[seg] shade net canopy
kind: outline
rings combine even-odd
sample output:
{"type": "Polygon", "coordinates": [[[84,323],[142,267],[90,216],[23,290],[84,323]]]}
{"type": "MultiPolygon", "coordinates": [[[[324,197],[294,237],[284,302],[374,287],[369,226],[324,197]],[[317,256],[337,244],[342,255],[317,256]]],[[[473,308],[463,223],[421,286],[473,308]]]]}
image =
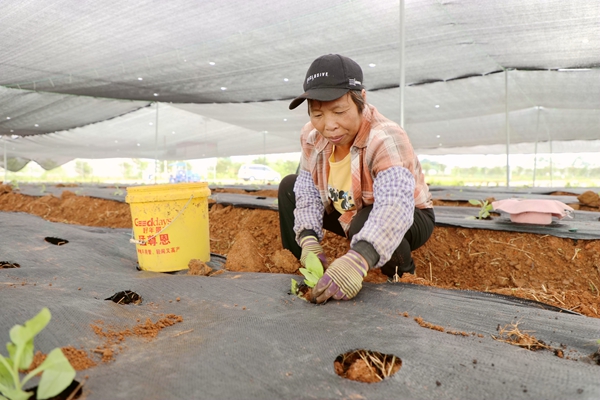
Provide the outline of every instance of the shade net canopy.
{"type": "Polygon", "coordinates": [[[404,125],[417,152],[424,154],[504,153],[509,145],[511,153],[600,151],[600,8],[592,0],[507,1],[502,2],[405,0],[403,25],[399,1],[253,1],[207,1],[177,0],[166,3],[143,1],[132,3],[107,0],[86,4],[73,0],[6,1],[0,21],[0,134],[13,170],[24,161],[35,160],[47,169],[75,158],[154,158],[168,160],[299,151],[299,130],[308,119],[305,105],[290,112],[288,102],[302,92],[302,82],[310,62],[322,54],[337,53],[353,58],[362,66],[368,101],[389,118],[404,125]],[[403,115],[400,103],[401,61],[405,76],[403,115]]]}

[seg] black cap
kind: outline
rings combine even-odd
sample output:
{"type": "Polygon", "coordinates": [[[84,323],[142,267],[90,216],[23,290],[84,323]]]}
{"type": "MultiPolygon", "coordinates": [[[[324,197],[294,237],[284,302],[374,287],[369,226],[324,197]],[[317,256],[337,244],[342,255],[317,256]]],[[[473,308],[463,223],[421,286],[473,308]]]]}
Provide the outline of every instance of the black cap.
{"type": "Polygon", "coordinates": [[[304,93],[293,100],[289,105],[289,109],[294,109],[306,99],[325,101],[331,101],[339,98],[351,90],[361,90],[364,88],[362,84],[363,78],[362,70],[358,64],[349,58],[336,54],[322,55],[314,61],[309,68],[303,85],[304,93]]]}

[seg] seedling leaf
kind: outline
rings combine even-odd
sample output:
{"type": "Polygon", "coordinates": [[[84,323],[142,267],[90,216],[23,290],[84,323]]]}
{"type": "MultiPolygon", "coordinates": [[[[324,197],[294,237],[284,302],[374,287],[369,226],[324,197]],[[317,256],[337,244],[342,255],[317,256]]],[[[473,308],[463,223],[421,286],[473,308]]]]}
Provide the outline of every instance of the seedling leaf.
{"type": "Polygon", "coordinates": [[[51,316],[48,308],[44,307],[38,314],[24,324],[24,326],[16,325],[10,330],[10,339],[17,346],[29,341],[34,338],[37,334],[43,330],[50,320],[51,316]]]}
{"type": "Polygon", "coordinates": [[[314,287],[318,281],[319,278],[318,278],[313,274],[305,268],[301,268],[300,271],[305,277],[304,283],[308,286],[310,287],[314,287]]]}
{"type": "Polygon", "coordinates": [[[291,281],[291,292],[293,295],[297,295],[298,293],[298,284],[296,280],[292,278],[291,281]]]}
{"type": "MultiPolygon", "coordinates": [[[[22,353],[20,357],[21,363],[18,368],[21,369],[28,369],[30,365],[33,360],[33,350],[34,344],[32,339],[31,341],[22,346],[22,353]]],[[[17,346],[14,345],[14,343],[7,343],[7,348],[9,355],[10,359],[12,360],[16,359],[17,346]]]]}
{"type": "Polygon", "coordinates": [[[322,264],[320,260],[313,252],[309,253],[306,259],[306,268],[316,276],[319,278],[322,277],[324,272],[322,264]]]}
{"type": "MultiPolygon", "coordinates": [[[[27,400],[31,396],[31,392],[26,392],[22,390],[12,388],[2,389],[2,393],[6,395],[10,400],[27,400]]],[[[0,399],[7,399],[5,398],[0,395],[0,399]]]]}
{"type": "Polygon", "coordinates": [[[60,348],[56,348],[50,352],[39,368],[45,370],[38,385],[37,398],[40,399],[46,399],[57,395],[69,386],[75,377],[76,372],[67,359],[60,348]]]}
{"type": "Polygon", "coordinates": [[[490,211],[492,211],[493,207],[491,203],[488,202],[488,200],[483,201],[475,199],[471,199],[470,198],[469,203],[473,205],[480,206],[477,219],[485,219],[490,216],[490,211]]]}
{"type": "Polygon", "coordinates": [[[307,279],[305,279],[305,281],[310,288],[314,287],[317,283],[319,279],[313,276],[307,279]]]}
{"type": "Polygon", "coordinates": [[[51,316],[49,311],[47,308],[43,308],[37,315],[25,323],[24,326],[16,325],[10,329],[10,336],[12,343],[8,343],[7,347],[10,357],[14,360],[18,349],[21,348],[22,350],[21,356],[19,360],[19,369],[27,369],[33,360],[34,350],[34,345],[33,340],[36,335],[44,329],[50,320],[51,316]]]}
{"type": "Polygon", "coordinates": [[[4,357],[0,354],[0,392],[2,386],[12,385],[11,371],[12,367],[12,360],[4,357]]]}
{"type": "MultiPolygon", "coordinates": [[[[9,333],[11,341],[6,346],[9,354],[9,358],[0,355],[0,393],[12,400],[29,399],[31,394],[22,390],[25,384],[32,378],[41,373],[42,377],[38,386],[37,395],[38,399],[46,399],[61,393],[71,383],[75,376],[75,371],[59,348],[52,350],[43,363],[25,376],[21,381],[20,376],[20,370],[27,370],[33,361],[34,345],[34,337],[46,327],[51,317],[50,311],[44,307],[38,314],[23,325],[16,325],[12,327],[9,333]]],[[[0,400],[6,399],[0,395],[0,400]]]]}
{"type": "Polygon", "coordinates": [[[308,269],[304,268],[300,268],[299,271],[303,274],[305,278],[309,279],[313,277],[313,275],[308,269]]]}
{"type": "Polygon", "coordinates": [[[312,252],[308,254],[305,262],[306,268],[300,268],[299,270],[305,277],[304,283],[311,288],[315,286],[319,279],[323,276],[324,271],[320,259],[312,252]]]}

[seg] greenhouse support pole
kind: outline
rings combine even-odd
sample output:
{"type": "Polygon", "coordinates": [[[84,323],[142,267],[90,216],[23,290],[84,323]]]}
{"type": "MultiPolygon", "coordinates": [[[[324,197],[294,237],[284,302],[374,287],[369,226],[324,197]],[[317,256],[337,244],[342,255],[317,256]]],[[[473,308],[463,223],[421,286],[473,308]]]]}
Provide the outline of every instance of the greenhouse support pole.
{"type": "Polygon", "coordinates": [[[550,173],[551,187],[553,187],[553,156],[552,141],[549,141],[550,151],[550,173]]]}
{"type": "Polygon", "coordinates": [[[158,130],[159,108],[159,102],[156,102],[156,112],[155,133],[155,161],[154,184],[157,184],[158,164],[158,130]]]}
{"type": "Polygon", "coordinates": [[[405,0],[400,0],[399,11],[400,34],[399,53],[400,75],[399,89],[400,103],[400,126],[404,128],[404,103],[405,75],[405,64],[404,60],[405,50],[405,0]]]}
{"type": "Polygon", "coordinates": [[[4,169],[4,178],[3,183],[6,184],[7,184],[7,154],[6,141],[5,137],[3,137],[4,147],[4,152],[3,157],[4,155],[4,165],[3,163],[4,169]]]}
{"type": "Polygon", "coordinates": [[[506,143],[506,187],[510,187],[510,172],[509,155],[510,157],[509,151],[510,141],[509,118],[508,93],[508,69],[505,69],[505,121],[506,143]]]}
{"type": "MultiPolygon", "coordinates": [[[[218,146],[218,142],[216,142],[215,145],[215,152],[216,154],[214,167],[213,172],[213,181],[217,182],[216,181],[216,170],[219,154],[218,146]]],[[[208,176],[208,173],[207,174],[208,176]]]]}
{"type": "Polygon", "coordinates": [[[539,126],[540,106],[537,106],[536,129],[536,137],[534,153],[534,161],[533,178],[533,182],[532,186],[535,187],[536,176],[537,166],[537,159],[538,147],[539,137],[538,139],[539,131],[539,126]]]}

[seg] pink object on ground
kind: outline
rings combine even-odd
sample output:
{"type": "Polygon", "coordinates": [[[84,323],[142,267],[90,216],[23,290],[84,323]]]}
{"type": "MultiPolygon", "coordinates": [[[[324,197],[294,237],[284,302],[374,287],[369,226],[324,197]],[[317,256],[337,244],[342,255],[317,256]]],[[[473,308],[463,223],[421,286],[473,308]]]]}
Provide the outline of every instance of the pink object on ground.
{"type": "Polygon", "coordinates": [[[493,209],[509,213],[512,222],[518,223],[541,224],[545,225],[551,223],[553,216],[561,219],[566,216],[571,217],[571,213],[575,210],[569,206],[557,200],[515,199],[507,199],[492,202],[493,209]]]}

